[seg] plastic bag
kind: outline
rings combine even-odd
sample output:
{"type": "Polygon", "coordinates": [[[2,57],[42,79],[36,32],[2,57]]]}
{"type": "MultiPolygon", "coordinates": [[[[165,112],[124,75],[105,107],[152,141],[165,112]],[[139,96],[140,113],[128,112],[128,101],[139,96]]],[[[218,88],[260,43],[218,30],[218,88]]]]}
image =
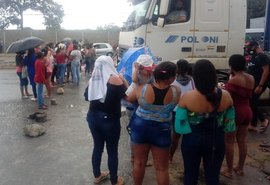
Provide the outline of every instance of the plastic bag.
{"type": "Polygon", "coordinates": [[[22,78],[27,78],[28,77],[27,66],[23,66],[22,71],[22,78]]]}

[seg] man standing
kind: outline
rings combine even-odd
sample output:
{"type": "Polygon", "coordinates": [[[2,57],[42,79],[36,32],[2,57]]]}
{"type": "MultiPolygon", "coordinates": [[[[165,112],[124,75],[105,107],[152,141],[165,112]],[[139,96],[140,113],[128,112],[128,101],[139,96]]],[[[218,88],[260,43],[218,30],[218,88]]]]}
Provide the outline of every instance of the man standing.
{"type": "Polygon", "coordinates": [[[264,53],[262,49],[256,41],[252,41],[247,43],[245,48],[248,53],[252,56],[251,60],[248,65],[248,73],[252,75],[254,77],[255,81],[255,86],[253,92],[253,94],[250,105],[253,113],[253,117],[251,123],[249,127],[249,131],[257,131],[257,122],[258,120],[262,123],[258,131],[261,133],[265,132],[269,124],[269,120],[266,119],[263,113],[258,110],[258,102],[261,95],[265,90],[267,86],[267,83],[269,75],[269,60],[268,56],[264,53]]]}

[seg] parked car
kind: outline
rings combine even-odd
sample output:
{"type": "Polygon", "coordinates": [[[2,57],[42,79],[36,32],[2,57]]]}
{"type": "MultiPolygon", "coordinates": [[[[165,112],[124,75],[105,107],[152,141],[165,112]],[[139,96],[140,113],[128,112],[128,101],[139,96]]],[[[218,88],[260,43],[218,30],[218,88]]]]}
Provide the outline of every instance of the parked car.
{"type": "Polygon", "coordinates": [[[93,43],[93,47],[95,48],[96,56],[98,57],[102,55],[113,56],[113,49],[111,45],[107,43],[93,43]]]}

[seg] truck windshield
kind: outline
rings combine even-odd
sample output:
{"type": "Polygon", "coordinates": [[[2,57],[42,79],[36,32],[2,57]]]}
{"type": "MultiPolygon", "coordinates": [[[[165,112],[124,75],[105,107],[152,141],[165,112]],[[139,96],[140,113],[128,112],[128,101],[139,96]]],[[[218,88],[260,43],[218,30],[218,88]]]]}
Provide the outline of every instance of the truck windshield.
{"type": "Polygon", "coordinates": [[[151,0],[146,0],[134,6],[134,10],[132,12],[129,16],[127,20],[124,24],[122,28],[122,31],[132,31],[139,27],[143,24],[144,24],[146,20],[145,19],[146,14],[150,4],[151,0]]]}

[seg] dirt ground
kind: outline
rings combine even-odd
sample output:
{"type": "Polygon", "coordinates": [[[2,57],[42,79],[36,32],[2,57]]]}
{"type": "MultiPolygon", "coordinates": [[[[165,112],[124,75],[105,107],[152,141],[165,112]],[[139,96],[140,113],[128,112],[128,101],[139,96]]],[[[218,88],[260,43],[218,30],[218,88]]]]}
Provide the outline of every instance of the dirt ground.
{"type": "MultiPolygon", "coordinates": [[[[43,136],[36,138],[32,138],[26,137],[23,133],[23,127],[28,124],[32,124],[34,120],[29,120],[27,117],[37,110],[37,104],[29,99],[21,100],[19,90],[18,79],[14,69],[0,69],[0,143],[1,147],[0,154],[0,185],[80,185],[93,184],[93,177],[91,163],[91,153],[93,144],[86,120],[86,114],[88,109],[89,103],[84,101],[83,94],[89,78],[82,73],[82,81],[79,88],[68,84],[64,87],[65,92],[64,95],[57,95],[54,88],[52,97],[56,99],[58,105],[50,105],[49,100],[45,100],[49,107],[46,111],[49,119],[43,123],[47,130],[43,136]]],[[[245,176],[241,177],[234,175],[234,179],[229,179],[221,176],[221,185],[266,185],[270,183],[265,177],[267,173],[270,174],[270,128],[264,134],[252,133],[248,133],[248,155],[245,168],[245,176]]],[[[132,185],[132,164],[130,161],[129,138],[125,128],[127,124],[127,118],[124,114],[121,119],[122,129],[119,148],[119,175],[123,176],[127,185],[132,185]]],[[[171,185],[179,185],[183,184],[183,165],[180,150],[179,148],[169,169],[171,185]]],[[[156,184],[154,167],[147,167],[143,185],[152,185],[156,184]]],[[[102,162],[102,170],[107,170],[107,165],[106,161],[107,157],[105,149],[102,162]]],[[[262,107],[269,115],[270,111],[269,102],[266,102],[266,106],[262,107]]],[[[204,184],[203,179],[203,175],[201,175],[199,185],[204,184]]],[[[102,185],[110,185],[109,181],[105,181],[102,185]]],[[[237,149],[236,147],[235,158],[237,161],[237,149]]]]}

